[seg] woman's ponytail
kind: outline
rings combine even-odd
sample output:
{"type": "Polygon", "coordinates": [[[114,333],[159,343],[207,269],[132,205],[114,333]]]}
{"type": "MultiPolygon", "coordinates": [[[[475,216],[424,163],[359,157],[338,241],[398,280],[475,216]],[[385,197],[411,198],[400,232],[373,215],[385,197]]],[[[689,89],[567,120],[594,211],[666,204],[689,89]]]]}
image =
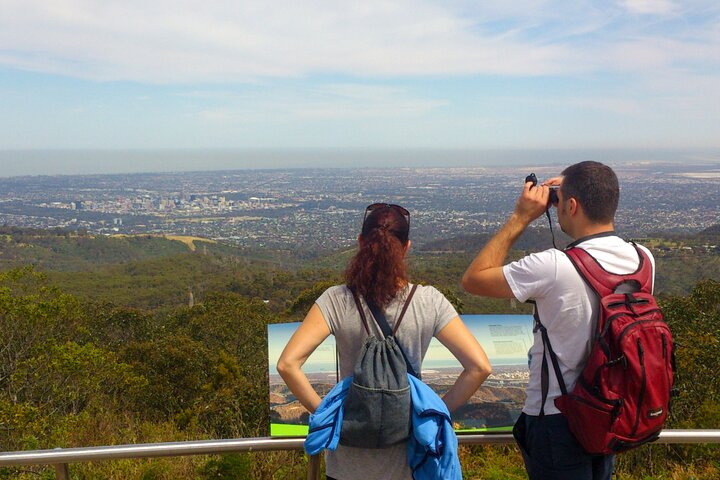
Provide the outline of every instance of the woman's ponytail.
{"type": "Polygon", "coordinates": [[[408,220],[394,208],[389,207],[371,211],[365,221],[360,240],[359,250],[350,263],[345,274],[347,286],[355,289],[357,293],[364,297],[368,303],[373,303],[381,307],[385,307],[407,283],[407,275],[405,261],[405,251],[407,246],[409,225],[408,220]]]}

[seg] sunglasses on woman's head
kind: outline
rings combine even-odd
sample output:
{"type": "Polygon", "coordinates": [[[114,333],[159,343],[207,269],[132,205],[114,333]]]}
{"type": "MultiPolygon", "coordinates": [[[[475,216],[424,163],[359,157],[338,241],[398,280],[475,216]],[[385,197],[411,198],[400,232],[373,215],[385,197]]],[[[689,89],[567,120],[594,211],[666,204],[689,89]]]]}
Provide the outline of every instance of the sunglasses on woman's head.
{"type": "Polygon", "coordinates": [[[375,203],[368,206],[365,211],[363,222],[364,223],[367,217],[368,213],[381,208],[390,208],[396,211],[405,217],[406,217],[409,227],[409,222],[410,214],[408,210],[401,206],[395,204],[379,203],[375,203]]]}

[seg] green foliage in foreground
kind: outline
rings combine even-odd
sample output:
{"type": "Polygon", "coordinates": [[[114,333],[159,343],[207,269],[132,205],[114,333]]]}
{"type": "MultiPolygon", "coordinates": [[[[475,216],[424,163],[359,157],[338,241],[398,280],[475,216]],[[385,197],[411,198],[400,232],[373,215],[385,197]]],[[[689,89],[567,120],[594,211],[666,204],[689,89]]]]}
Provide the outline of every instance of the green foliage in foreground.
{"type": "Polygon", "coordinates": [[[169,313],[152,313],[109,305],[85,304],[49,285],[44,275],[28,268],[0,273],[0,450],[15,450],[204,438],[263,436],[267,434],[267,377],[266,326],[272,318],[264,303],[229,293],[208,296],[205,302],[192,308],[180,307],[169,313]]]}
{"type": "MultiPolygon", "coordinates": [[[[268,435],[266,325],[284,318],[297,318],[325,285],[306,278],[304,291],[297,285],[297,294],[283,317],[258,298],[236,292],[208,292],[197,305],[145,310],[78,299],[52,286],[45,275],[29,267],[0,272],[0,450],[13,450],[219,438],[264,436],[268,435]]],[[[720,282],[709,280],[698,283],[689,295],[664,298],[662,306],[676,338],[678,366],[677,381],[680,390],[669,426],[676,428],[711,428],[720,426],[720,378],[715,374],[720,360],[720,282]]],[[[71,465],[72,478],[145,479],[195,478],[304,478],[307,460],[297,451],[224,456],[122,461],[71,465]]],[[[654,445],[619,456],[618,468],[622,478],[643,479],[720,478],[720,453],[716,447],[654,445]]],[[[500,479],[525,478],[521,458],[514,447],[477,447],[460,449],[467,478],[500,479]]],[[[0,478],[52,478],[52,470],[36,467],[0,469],[0,478]]],[[[441,275],[440,264],[424,266],[423,276],[441,275]]],[[[494,306],[496,312],[512,311],[507,302],[494,306]]],[[[285,278],[273,288],[283,288],[285,278]]]]}

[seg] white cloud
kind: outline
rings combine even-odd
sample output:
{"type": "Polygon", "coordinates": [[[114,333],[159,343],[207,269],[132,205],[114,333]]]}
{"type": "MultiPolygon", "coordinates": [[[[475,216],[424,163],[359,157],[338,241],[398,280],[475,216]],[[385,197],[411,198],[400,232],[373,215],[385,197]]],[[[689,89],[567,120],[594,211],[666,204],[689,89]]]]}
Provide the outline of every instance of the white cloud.
{"type": "Polygon", "coordinates": [[[602,97],[579,97],[570,96],[566,97],[559,97],[530,100],[524,100],[528,102],[544,104],[554,107],[570,108],[576,110],[592,110],[603,111],[623,115],[634,115],[640,113],[642,109],[641,103],[633,99],[624,98],[602,97]]]}
{"type": "Polygon", "coordinates": [[[0,62],[6,66],[102,80],[131,80],[157,83],[249,80],[260,77],[311,75],[315,73],[339,73],[360,76],[483,74],[547,74],[564,70],[573,54],[566,46],[529,42],[510,35],[484,34],[474,27],[484,18],[468,18],[452,8],[431,2],[368,0],[356,3],[307,1],[241,2],[218,1],[202,3],[163,0],[147,1],[99,2],[87,0],[3,0],[0,18],[0,62]]]}
{"type": "MultiPolygon", "coordinates": [[[[635,24],[621,29],[610,29],[618,14],[610,2],[601,8],[591,2],[524,1],[512,2],[448,2],[367,0],[355,3],[310,1],[236,2],[224,1],[196,2],[171,0],[108,2],[85,0],[0,0],[0,66],[102,80],[127,80],[155,83],[185,83],[238,81],[247,82],[267,77],[292,77],[335,73],[361,77],[436,75],[548,75],[633,67],[639,59],[642,65],[667,65],[680,59],[671,50],[634,43],[635,24]],[[603,51],[610,50],[596,60],[586,52],[603,51]],[[586,38],[582,43],[575,43],[576,38],[586,38]]],[[[667,14],[680,11],[670,0],[623,0],[622,7],[633,13],[667,14]]],[[[689,3],[688,11],[717,17],[718,9],[702,0],[689,3]]],[[[683,54],[697,46],[681,37],[697,29],[689,23],[676,39],[683,54]]],[[[709,54],[717,53],[717,40],[709,54]]],[[[665,40],[660,34],[652,40],[665,40]]]]}
{"type": "Polygon", "coordinates": [[[303,77],[315,74],[340,74],[358,77],[380,77],[450,75],[558,75],[669,66],[689,58],[718,66],[717,26],[720,6],[708,0],[686,0],[681,6],[668,0],[624,0],[619,4],[584,1],[531,0],[475,2],[452,0],[447,2],[366,0],[359,2],[336,2],[276,0],[272,2],[239,2],[224,0],[203,2],[159,0],[148,1],[99,2],[92,0],[0,0],[0,66],[100,80],[126,80],[154,83],[250,82],[269,77],[303,77]],[[652,22],[642,24],[644,15],[622,16],[622,11],[640,14],[674,15],[677,23],[665,31],[654,31],[652,22]],[[696,41],[703,34],[707,42],[696,41]]]}
{"type": "Polygon", "coordinates": [[[677,6],[671,0],[624,0],[622,3],[625,8],[632,13],[645,14],[665,15],[673,13],[679,10],[677,6]]]}
{"type": "Polygon", "coordinates": [[[416,118],[420,115],[446,106],[448,102],[441,99],[416,98],[401,88],[356,84],[333,84],[310,89],[304,91],[268,91],[245,95],[231,95],[223,98],[228,105],[212,108],[206,108],[198,113],[200,119],[207,122],[222,123],[241,123],[364,118],[394,118],[403,117],[416,118]]]}

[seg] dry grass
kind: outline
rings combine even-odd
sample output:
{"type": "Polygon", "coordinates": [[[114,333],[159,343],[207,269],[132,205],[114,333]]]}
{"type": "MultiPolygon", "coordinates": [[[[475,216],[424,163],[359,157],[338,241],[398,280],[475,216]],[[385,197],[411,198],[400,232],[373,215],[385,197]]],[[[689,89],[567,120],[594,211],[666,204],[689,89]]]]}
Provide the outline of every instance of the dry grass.
{"type": "Polygon", "coordinates": [[[186,244],[191,251],[196,251],[196,245],[193,243],[196,241],[211,243],[218,243],[213,240],[190,236],[167,235],[163,237],[169,240],[178,241],[182,243],[186,244]]]}

